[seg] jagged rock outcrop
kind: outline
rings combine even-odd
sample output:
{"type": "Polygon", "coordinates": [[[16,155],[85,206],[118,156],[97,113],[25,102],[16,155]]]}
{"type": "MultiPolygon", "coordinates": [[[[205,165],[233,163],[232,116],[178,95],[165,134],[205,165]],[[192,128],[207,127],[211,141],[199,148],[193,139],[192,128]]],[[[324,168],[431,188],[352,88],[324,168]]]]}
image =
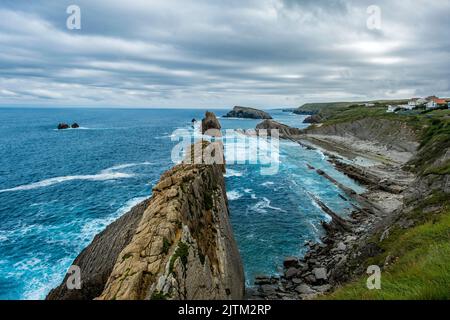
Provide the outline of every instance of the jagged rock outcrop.
{"type": "Polygon", "coordinates": [[[355,121],[338,123],[319,127],[312,127],[307,129],[306,132],[309,135],[321,135],[330,137],[334,136],[339,137],[354,138],[359,140],[375,142],[380,144],[385,145],[389,148],[402,152],[407,152],[413,154],[416,152],[419,145],[416,132],[409,126],[403,122],[385,119],[367,118],[363,118],[355,121]]]}
{"type": "Polygon", "coordinates": [[[314,114],[309,116],[302,122],[305,123],[312,123],[310,124],[320,123],[322,120],[322,116],[319,114],[314,114]]]}
{"type": "Polygon", "coordinates": [[[224,117],[239,118],[260,119],[272,119],[272,117],[268,113],[261,110],[256,109],[252,108],[239,106],[235,106],[232,111],[228,112],[224,117]]]}
{"type": "Polygon", "coordinates": [[[73,123],[71,126],[71,128],[75,129],[78,128],[79,128],[79,124],[77,123],[73,123]]]}
{"type": "Polygon", "coordinates": [[[59,123],[57,127],[58,130],[62,130],[70,128],[70,126],[68,124],[64,123],[59,123]]]}
{"type": "Polygon", "coordinates": [[[242,299],[244,292],[244,276],[239,253],[233,235],[230,223],[225,187],[221,167],[217,165],[191,165],[181,164],[166,172],[154,189],[154,193],[131,241],[120,254],[100,299],[242,299]]]}
{"type": "Polygon", "coordinates": [[[267,119],[269,120],[265,120],[257,125],[256,129],[259,134],[259,130],[267,130],[267,135],[271,134],[270,130],[274,129],[279,131],[279,136],[282,138],[287,138],[301,134],[301,130],[300,129],[291,127],[273,120],[267,119]]]}
{"type": "Polygon", "coordinates": [[[205,118],[202,119],[202,134],[206,134],[204,133],[209,130],[214,130],[212,133],[216,136],[220,135],[219,131],[221,128],[220,122],[219,122],[214,113],[210,112],[207,111],[205,114],[205,118]]]}
{"type": "MultiPolygon", "coordinates": [[[[127,299],[243,299],[245,290],[243,267],[229,219],[229,212],[224,179],[223,146],[221,142],[200,141],[188,150],[185,161],[163,174],[159,182],[153,189],[153,196],[134,208],[100,233],[93,241],[77,258],[73,263],[81,268],[82,290],[67,290],[65,281],[48,295],[47,299],[100,299],[104,300],[127,299]],[[206,154],[212,155],[212,160],[220,159],[217,163],[206,158],[206,154]]],[[[214,114],[208,114],[215,119],[214,114]]]]}

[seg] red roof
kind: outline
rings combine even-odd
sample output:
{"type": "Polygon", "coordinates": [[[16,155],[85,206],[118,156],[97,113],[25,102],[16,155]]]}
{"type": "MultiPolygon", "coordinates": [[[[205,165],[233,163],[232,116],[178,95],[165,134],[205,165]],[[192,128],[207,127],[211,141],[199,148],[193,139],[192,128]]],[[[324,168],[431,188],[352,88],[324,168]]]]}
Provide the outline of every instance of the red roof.
{"type": "Polygon", "coordinates": [[[436,98],[432,98],[433,101],[437,104],[446,104],[446,101],[443,99],[436,98]]]}

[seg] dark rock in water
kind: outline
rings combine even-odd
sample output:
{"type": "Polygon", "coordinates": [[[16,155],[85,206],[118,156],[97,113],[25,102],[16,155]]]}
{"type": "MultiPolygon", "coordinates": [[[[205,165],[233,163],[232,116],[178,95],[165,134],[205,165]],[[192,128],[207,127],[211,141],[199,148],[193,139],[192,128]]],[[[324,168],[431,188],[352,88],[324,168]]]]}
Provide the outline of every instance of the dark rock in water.
{"type": "Polygon", "coordinates": [[[69,127],[69,125],[65,123],[59,123],[57,129],[59,130],[68,129],[69,127]]]}
{"type": "Polygon", "coordinates": [[[267,130],[267,134],[268,136],[272,135],[270,130],[278,130],[279,136],[282,138],[288,138],[292,136],[298,135],[302,132],[301,131],[300,129],[291,127],[273,120],[267,119],[257,125],[256,128],[258,135],[260,130],[267,130]]]}
{"type": "Polygon", "coordinates": [[[315,115],[312,115],[306,118],[303,122],[305,123],[309,123],[313,124],[316,123],[320,123],[322,121],[322,117],[318,114],[313,114],[315,115]]]}
{"type": "Polygon", "coordinates": [[[296,267],[298,264],[298,259],[295,257],[288,257],[284,259],[283,264],[285,268],[296,267]]]}
{"type": "Polygon", "coordinates": [[[224,117],[239,118],[260,119],[272,119],[272,117],[266,112],[257,109],[245,107],[237,106],[235,106],[232,111],[228,112],[224,117]]]}
{"type": "Polygon", "coordinates": [[[202,133],[203,135],[206,131],[214,129],[219,131],[214,134],[214,136],[220,136],[220,132],[221,126],[217,118],[213,112],[206,111],[208,112],[205,113],[205,117],[206,118],[202,119],[202,133]]]}
{"type": "Polygon", "coordinates": [[[270,284],[272,283],[272,279],[268,276],[260,275],[255,277],[255,285],[261,285],[270,284]]]}
{"type": "Polygon", "coordinates": [[[71,128],[75,129],[78,128],[79,128],[79,124],[77,123],[73,123],[71,126],[71,128]]]}
{"type": "Polygon", "coordinates": [[[50,291],[46,298],[48,300],[91,300],[99,296],[102,292],[111,273],[119,255],[125,246],[129,244],[135,232],[135,229],[140,221],[145,210],[148,206],[150,199],[148,199],[135,206],[127,213],[111,224],[103,231],[95,237],[91,244],[84,249],[72,264],[80,267],[81,271],[82,288],[79,290],[69,290],[66,285],[69,275],[67,275],[61,285],[50,291]]]}

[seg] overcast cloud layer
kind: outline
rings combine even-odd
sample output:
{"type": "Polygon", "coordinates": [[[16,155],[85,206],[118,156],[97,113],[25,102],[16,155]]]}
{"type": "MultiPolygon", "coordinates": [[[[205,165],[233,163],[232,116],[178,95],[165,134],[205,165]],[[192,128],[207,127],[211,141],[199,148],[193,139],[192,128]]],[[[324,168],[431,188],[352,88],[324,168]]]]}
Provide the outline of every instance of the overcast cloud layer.
{"type": "Polygon", "coordinates": [[[0,105],[163,107],[229,107],[237,104],[259,107],[297,106],[307,102],[362,100],[377,98],[401,98],[432,95],[450,97],[450,0],[352,1],[277,0],[221,1],[206,0],[188,1],[111,0],[47,1],[1,0],[0,8],[0,105]],[[81,9],[81,30],[67,30],[66,25],[66,7],[76,3],[81,9]],[[369,30],[366,25],[368,6],[373,4],[381,8],[381,30],[369,30]]]}

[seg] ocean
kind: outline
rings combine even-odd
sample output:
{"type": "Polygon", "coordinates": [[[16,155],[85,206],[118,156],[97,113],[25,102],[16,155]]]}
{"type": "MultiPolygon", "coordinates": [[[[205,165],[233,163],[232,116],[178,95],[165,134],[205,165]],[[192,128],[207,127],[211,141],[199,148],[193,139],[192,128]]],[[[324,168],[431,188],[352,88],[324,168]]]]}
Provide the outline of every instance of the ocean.
{"type": "MultiPolygon", "coordinates": [[[[0,299],[43,299],[50,289],[58,285],[74,259],[92,240],[94,236],[136,204],[151,195],[151,190],[163,172],[173,166],[171,151],[177,144],[175,130],[180,129],[192,131],[191,119],[202,119],[205,109],[54,109],[2,108],[0,115],[0,299]],[[55,130],[59,122],[79,123],[80,129],[55,130]]],[[[226,182],[233,229],[244,264],[247,285],[251,286],[257,274],[276,274],[282,271],[282,259],[287,256],[300,256],[306,252],[305,241],[319,241],[323,233],[320,223],[330,219],[314,202],[310,194],[315,195],[336,212],[344,216],[351,212],[352,204],[339,197],[340,190],[328,180],[307,168],[307,164],[324,170],[339,181],[358,192],[365,191],[362,187],[334,169],[320,151],[308,150],[293,142],[281,140],[278,150],[270,156],[279,159],[277,171],[270,175],[261,174],[261,164],[227,162],[226,182]]],[[[276,121],[304,129],[303,116],[269,110],[276,121]]],[[[254,129],[259,120],[249,120],[220,118],[223,129],[254,129]]],[[[246,138],[236,133],[236,152],[244,151],[246,138]]],[[[212,110],[220,117],[228,110],[212,110]]]]}

